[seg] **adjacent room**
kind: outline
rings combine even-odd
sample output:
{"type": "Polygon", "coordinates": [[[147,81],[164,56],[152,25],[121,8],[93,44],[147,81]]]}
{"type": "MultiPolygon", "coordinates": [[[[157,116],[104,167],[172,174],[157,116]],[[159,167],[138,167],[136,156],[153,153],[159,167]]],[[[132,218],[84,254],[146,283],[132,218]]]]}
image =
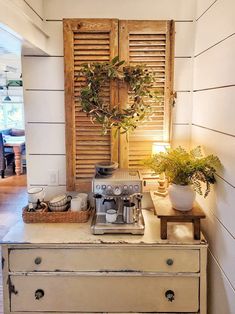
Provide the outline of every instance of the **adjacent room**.
{"type": "Polygon", "coordinates": [[[235,213],[233,209],[235,182],[235,129],[234,124],[235,74],[235,4],[233,0],[0,0],[0,234],[2,270],[0,277],[0,314],[22,313],[142,313],[235,314],[235,213]]]}

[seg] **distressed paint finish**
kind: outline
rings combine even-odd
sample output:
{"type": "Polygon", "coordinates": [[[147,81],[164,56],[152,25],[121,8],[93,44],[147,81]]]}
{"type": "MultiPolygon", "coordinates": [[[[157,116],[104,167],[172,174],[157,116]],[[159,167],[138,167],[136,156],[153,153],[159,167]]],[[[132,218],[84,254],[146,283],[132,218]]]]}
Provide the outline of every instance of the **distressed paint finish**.
{"type": "Polygon", "coordinates": [[[87,312],[114,312],[125,313],[129,312],[176,313],[197,313],[206,314],[206,274],[207,244],[202,234],[201,240],[194,240],[189,225],[174,226],[178,228],[169,228],[169,240],[161,240],[159,220],[151,211],[144,211],[146,227],[145,235],[141,236],[129,235],[109,235],[95,236],[90,234],[90,224],[61,224],[60,226],[51,224],[25,225],[21,223],[16,224],[5,237],[3,245],[4,269],[3,275],[4,283],[4,296],[5,314],[16,312],[20,314],[26,313],[31,314],[40,313],[49,314],[52,310],[63,314],[68,314],[72,312],[82,313],[87,312]],[[169,290],[174,290],[176,299],[170,303],[164,294],[169,290]],[[41,288],[44,292],[44,296],[40,300],[35,300],[35,292],[41,288]],[[13,288],[13,293],[9,293],[9,282],[13,288]],[[109,293],[116,298],[106,298],[109,293]]]}

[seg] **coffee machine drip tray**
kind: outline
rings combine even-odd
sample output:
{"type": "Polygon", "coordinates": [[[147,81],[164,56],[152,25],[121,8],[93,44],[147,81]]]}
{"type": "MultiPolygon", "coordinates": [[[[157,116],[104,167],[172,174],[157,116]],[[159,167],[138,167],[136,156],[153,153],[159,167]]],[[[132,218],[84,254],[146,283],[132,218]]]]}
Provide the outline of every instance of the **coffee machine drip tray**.
{"type": "Polygon", "coordinates": [[[133,223],[127,224],[128,223],[123,223],[123,216],[119,215],[114,223],[107,223],[106,220],[105,214],[95,214],[92,221],[91,226],[92,233],[97,235],[100,234],[108,234],[106,233],[113,234],[115,233],[120,234],[131,234],[140,235],[144,234],[145,225],[144,223],[144,219],[141,210],[139,212],[137,221],[133,223]]]}

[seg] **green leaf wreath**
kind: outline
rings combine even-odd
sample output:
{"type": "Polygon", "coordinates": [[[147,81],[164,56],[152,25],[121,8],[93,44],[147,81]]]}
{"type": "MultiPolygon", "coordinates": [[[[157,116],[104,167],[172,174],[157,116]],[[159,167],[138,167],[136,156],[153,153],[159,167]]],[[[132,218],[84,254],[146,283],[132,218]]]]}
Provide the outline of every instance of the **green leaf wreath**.
{"type": "Polygon", "coordinates": [[[135,66],[123,66],[126,61],[120,61],[118,55],[109,62],[104,62],[86,63],[82,65],[77,77],[85,77],[86,81],[86,86],[81,89],[79,98],[83,112],[87,113],[93,123],[97,122],[102,125],[102,133],[106,134],[108,130],[114,127],[122,133],[126,133],[135,130],[139,124],[149,117],[151,113],[150,105],[145,102],[146,98],[156,98],[156,91],[154,94],[151,90],[154,80],[153,74],[143,66],[139,65],[135,66]],[[115,81],[119,84],[128,84],[129,90],[133,95],[133,102],[125,109],[120,110],[117,104],[111,108],[110,104],[103,101],[101,95],[102,87],[110,83],[111,81],[115,81]]]}

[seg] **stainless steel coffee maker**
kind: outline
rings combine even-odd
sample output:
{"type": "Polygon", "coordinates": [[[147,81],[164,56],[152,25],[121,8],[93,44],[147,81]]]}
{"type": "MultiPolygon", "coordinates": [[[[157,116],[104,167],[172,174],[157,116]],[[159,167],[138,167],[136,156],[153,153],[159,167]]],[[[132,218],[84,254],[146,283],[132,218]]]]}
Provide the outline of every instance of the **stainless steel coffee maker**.
{"type": "Polygon", "coordinates": [[[92,185],[92,189],[94,197],[96,213],[93,218],[91,228],[93,234],[116,233],[120,233],[143,234],[145,229],[144,220],[141,209],[142,207],[142,181],[138,172],[138,171],[118,169],[112,175],[107,177],[96,175],[93,180],[92,185]]]}

